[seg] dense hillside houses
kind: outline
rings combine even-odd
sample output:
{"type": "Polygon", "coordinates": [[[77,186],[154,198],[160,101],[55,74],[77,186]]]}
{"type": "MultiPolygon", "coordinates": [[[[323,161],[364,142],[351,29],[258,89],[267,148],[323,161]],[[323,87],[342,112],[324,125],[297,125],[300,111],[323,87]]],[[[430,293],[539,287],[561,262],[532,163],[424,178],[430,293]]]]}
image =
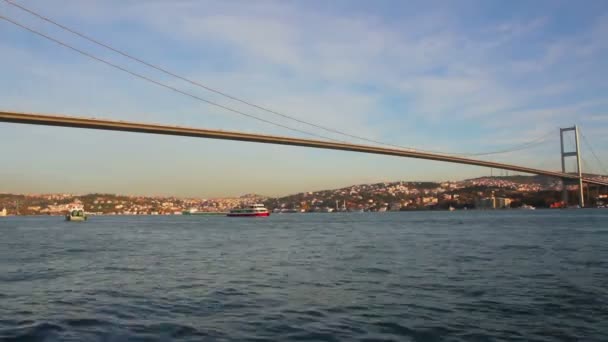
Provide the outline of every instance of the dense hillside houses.
{"type": "MultiPolygon", "coordinates": [[[[432,210],[454,208],[458,209],[509,208],[527,205],[541,208],[555,206],[561,199],[561,181],[543,176],[508,176],[506,177],[484,177],[459,181],[437,182],[388,182],[354,185],[339,189],[305,192],[277,198],[270,198],[254,194],[249,194],[238,197],[204,199],[206,198],[186,198],[155,196],[129,196],[109,194],[91,194],[83,195],[61,194],[30,194],[26,195],[0,194],[0,208],[6,208],[7,215],[63,215],[71,204],[82,204],[90,214],[109,215],[180,215],[184,213],[201,212],[222,213],[239,206],[261,202],[276,212],[322,212],[432,210]]],[[[606,205],[606,194],[597,190],[590,198],[591,205],[596,206],[606,205]]],[[[574,202],[576,186],[567,186],[572,193],[570,197],[574,202]]]]}
{"type": "MultiPolygon", "coordinates": [[[[321,212],[346,211],[385,211],[422,210],[460,208],[472,209],[477,208],[504,208],[519,207],[523,205],[538,207],[550,207],[561,200],[561,181],[542,176],[508,176],[504,177],[486,177],[450,182],[389,182],[355,185],[339,189],[300,193],[279,198],[268,199],[266,205],[279,211],[286,210],[290,211],[321,212]]],[[[568,186],[569,191],[575,192],[576,186],[568,186]]],[[[569,196],[574,199],[575,195],[569,196]]],[[[593,203],[597,202],[597,197],[593,203]]]]}
{"type": "Polygon", "coordinates": [[[100,194],[76,195],[64,194],[60,195],[52,194],[30,194],[26,195],[0,194],[0,208],[6,207],[9,215],[63,215],[71,205],[76,204],[83,205],[86,211],[91,214],[106,215],[179,215],[190,211],[225,212],[237,206],[265,200],[265,197],[254,195],[248,195],[236,198],[228,198],[206,199],[168,197],[156,196],[152,197],[142,196],[128,196],[109,194],[100,194]]]}

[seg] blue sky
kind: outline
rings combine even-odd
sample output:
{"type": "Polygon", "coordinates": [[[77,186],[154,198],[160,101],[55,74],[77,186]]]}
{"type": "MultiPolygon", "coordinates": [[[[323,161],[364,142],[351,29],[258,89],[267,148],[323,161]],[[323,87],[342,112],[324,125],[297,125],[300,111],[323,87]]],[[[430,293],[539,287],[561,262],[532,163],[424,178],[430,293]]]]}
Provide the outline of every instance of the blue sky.
{"type": "MultiPolygon", "coordinates": [[[[415,148],[464,153],[500,150],[553,133],[541,145],[529,150],[483,158],[554,170],[559,168],[559,128],[578,124],[602,161],[608,157],[608,4],[604,1],[374,1],[62,1],[17,1],[25,6],[77,30],[155,64],[238,97],[311,122],[380,141],[415,148]]],[[[0,192],[102,192],[213,197],[251,193],[274,195],[386,180],[451,180],[490,174],[488,169],[466,166],[333,151],[186,138],[1,124],[2,166],[0,170],[0,192]]],[[[248,119],[145,82],[77,54],[0,20],[0,105],[2,109],[173,124],[305,137],[301,134],[248,119]]],[[[113,62],[202,97],[286,125],[339,139],[347,139],[242,105],[144,67],[65,32],[1,1],[1,14],[113,62]]],[[[586,146],[582,146],[586,162],[595,173],[601,170],[586,146]]]]}

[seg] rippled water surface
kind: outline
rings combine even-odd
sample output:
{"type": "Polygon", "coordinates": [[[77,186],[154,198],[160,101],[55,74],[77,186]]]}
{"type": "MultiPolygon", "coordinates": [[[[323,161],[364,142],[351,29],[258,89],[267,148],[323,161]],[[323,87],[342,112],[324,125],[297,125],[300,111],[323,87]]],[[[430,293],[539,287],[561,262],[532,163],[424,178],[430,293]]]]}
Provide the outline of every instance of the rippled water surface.
{"type": "Polygon", "coordinates": [[[254,219],[215,217],[93,217],[86,223],[63,222],[60,217],[0,218],[0,339],[11,341],[114,341],[199,340],[368,341],[608,341],[608,210],[480,211],[358,214],[286,214],[254,219]]]}

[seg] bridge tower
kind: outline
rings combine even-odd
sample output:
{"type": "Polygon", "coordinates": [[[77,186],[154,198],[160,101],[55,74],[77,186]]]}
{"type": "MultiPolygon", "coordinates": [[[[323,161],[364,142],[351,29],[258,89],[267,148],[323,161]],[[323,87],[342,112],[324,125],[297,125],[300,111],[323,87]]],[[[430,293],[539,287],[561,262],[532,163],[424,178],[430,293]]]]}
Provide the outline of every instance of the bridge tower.
{"type": "MultiPolygon", "coordinates": [[[[584,207],[585,202],[584,201],[583,185],[582,176],[581,161],[578,126],[574,125],[575,126],[564,128],[560,128],[561,159],[562,171],[564,173],[566,173],[566,165],[565,161],[567,157],[576,157],[578,180],[579,204],[581,208],[584,207]],[[569,131],[574,131],[575,147],[575,151],[571,151],[567,152],[564,149],[564,133],[569,131]]],[[[569,185],[569,181],[565,179],[562,179],[563,186],[562,195],[562,199],[567,205],[568,199],[567,185],[569,185]]]]}

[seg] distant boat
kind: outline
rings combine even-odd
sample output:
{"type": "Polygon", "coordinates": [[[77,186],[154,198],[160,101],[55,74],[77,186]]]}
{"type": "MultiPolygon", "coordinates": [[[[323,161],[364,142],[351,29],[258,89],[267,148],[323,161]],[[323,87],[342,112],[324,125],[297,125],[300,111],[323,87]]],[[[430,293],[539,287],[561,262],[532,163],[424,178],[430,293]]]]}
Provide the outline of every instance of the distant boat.
{"type": "Polygon", "coordinates": [[[449,211],[453,211],[456,209],[452,206],[449,206],[449,211]]]}
{"type": "Polygon", "coordinates": [[[243,208],[232,209],[227,215],[229,217],[266,217],[271,215],[267,208],[262,204],[253,204],[243,208]]]}
{"type": "Polygon", "coordinates": [[[87,216],[82,206],[74,206],[69,209],[69,211],[65,217],[66,221],[85,221],[87,220],[87,216]]]}
{"type": "Polygon", "coordinates": [[[277,213],[281,214],[286,213],[300,213],[300,211],[296,209],[277,208],[276,208],[273,211],[273,213],[277,213]]]}
{"type": "Polygon", "coordinates": [[[3,208],[2,212],[1,210],[0,213],[0,217],[6,217],[8,215],[7,212],[6,208],[3,208]]]}
{"type": "Polygon", "coordinates": [[[533,206],[525,204],[523,204],[520,208],[520,209],[529,210],[534,210],[537,209],[533,206]]]}

